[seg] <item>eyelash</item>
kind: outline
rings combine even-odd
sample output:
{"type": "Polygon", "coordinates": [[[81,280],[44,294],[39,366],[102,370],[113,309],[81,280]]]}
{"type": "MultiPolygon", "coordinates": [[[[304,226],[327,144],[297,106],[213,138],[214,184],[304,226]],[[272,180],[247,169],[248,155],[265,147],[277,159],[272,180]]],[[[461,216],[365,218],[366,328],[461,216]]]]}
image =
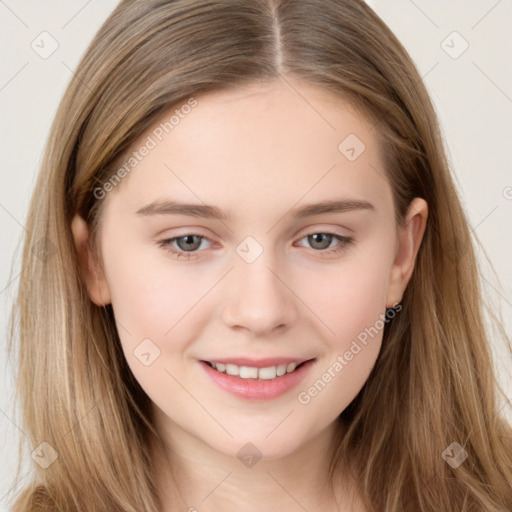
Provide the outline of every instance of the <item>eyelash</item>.
{"type": "MultiPolygon", "coordinates": [[[[198,250],[186,252],[186,251],[174,249],[170,244],[176,240],[190,236],[195,236],[203,240],[209,240],[205,236],[195,233],[187,233],[187,234],[159,241],[158,245],[177,258],[182,258],[189,260],[197,256],[198,250]]],[[[351,244],[354,242],[353,238],[339,235],[331,232],[317,231],[303,236],[300,240],[316,234],[322,234],[332,236],[333,238],[338,240],[338,244],[334,248],[319,250],[312,249],[316,252],[320,253],[321,257],[340,253],[351,244]]]]}

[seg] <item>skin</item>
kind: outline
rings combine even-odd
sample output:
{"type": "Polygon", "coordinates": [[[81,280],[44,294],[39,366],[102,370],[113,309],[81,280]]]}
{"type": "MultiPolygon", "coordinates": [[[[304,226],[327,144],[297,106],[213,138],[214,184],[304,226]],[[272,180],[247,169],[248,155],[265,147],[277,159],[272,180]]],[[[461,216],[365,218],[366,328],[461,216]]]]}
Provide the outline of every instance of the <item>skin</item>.
{"type": "MultiPolygon", "coordinates": [[[[363,510],[355,492],[355,483],[340,474],[338,494],[332,499],[327,492],[327,469],[336,419],[362,388],[379,354],[382,338],[381,328],[329,383],[306,404],[298,402],[298,393],[311,387],[351,345],[360,333],[379,323],[386,308],[399,303],[411,276],[427,218],[427,203],[416,197],[402,226],[395,226],[392,190],[387,182],[372,124],[340,98],[312,84],[278,80],[197,96],[198,104],[104,199],[99,242],[103,267],[91,251],[87,225],[76,215],[71,226],[81,261],[81,272],[92,301],[98,305],[112,303],[123,350],[134,375],[153,402],[157,429],[164,443],[154,447],[155,477],[163,511],[176,510],[171,503],[179,503],[179,510],[289,510],[363,510]],[[317,358],[314,365],[297,388],[275,399],[255,402],[236,397],[214,385],[197,362],[225,356],[317,358]],[[232,214],[224,221],[181,215],[141,215],[134,212],[155,200],[170,198],[184,202],[219,206],[232,214]],[[294,218],[290,210],[308,204],[341,197],[369,201],[375,208],[320,214],[302,219],[294,218]],[[175,257],[157,242],[191,233],[205,237],[190,260],[175,257]],[[355,134],[367,147],[355,161],[349,161],[337,147],[350,134],[355,134]],[[235,250],[248,235],[254,238],[264,251],[253,263],[247,263],[235,250]],[[133,354],[137,346],[148,337],[160,351],[160,356],[147,367],[133,354]],[[255,445],[263,457],[251,468],[242,464],[236,454],[248,441],[255,445]],[[326,240],[306,236],[315,232],[354,237],[339,253],[322,254],[340,245],[336,238],[326,240]]],[[[186,253],[187,240],[171,243],[173,249],[186,253]]],[[[156,122],[131,149],[137,149],[160,122],[156,122]]]]}

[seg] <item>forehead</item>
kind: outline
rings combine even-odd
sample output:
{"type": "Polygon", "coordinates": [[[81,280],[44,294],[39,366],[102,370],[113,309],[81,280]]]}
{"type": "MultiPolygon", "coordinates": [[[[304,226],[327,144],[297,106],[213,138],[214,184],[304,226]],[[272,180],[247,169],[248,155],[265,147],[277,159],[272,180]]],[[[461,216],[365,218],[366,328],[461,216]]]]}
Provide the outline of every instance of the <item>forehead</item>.
{"type": "Polygon", "coordinates": [[[137,158],[128,174],[109,196],[109,201],[123,198],[119,206],[132,213],[152,201],[171,196],[184,201],[216,204],[235,212],[241,210],[262,215],[265,209],[295,204],[301,201],[308,203],[334,196],[348,196],[369,201],[384,208],[392,198],[380,157],[376,131],[371,122],[346,101],[323,88],[303,82],[277,80],[242,86],[229,90],[211,91],[194,97],[194,102],[186,101],[164,113],[131,147],[123,162],[137,158]],[[144,145],[151,149],[142,151],[144,145]]]}

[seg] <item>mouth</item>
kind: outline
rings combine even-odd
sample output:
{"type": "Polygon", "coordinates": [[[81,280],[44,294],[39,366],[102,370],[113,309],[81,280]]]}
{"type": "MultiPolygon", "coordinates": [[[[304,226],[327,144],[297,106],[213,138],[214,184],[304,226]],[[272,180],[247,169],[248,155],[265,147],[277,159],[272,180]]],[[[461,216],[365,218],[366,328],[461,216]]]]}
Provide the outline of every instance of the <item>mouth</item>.
{"type": "Polygon", "coordinates": [[[243,364],[237,364],[226,362],[201,361],[220,373],[222,373],[243,379],[271,380],[294,372],[313,359],[307,360],[300,360],[280,363],[272,365],[264,362],[243,364]]]}
{"type": "Polygon", "coordinates": [[[204,360],[198,361],[206,374],[219,388],[241,399],[260,402],[275,399],[292,391],[306,378],[315,364],[317,358],[309,359],[277,359],[262,360],[236,359],[208,361],[204,360]]]}

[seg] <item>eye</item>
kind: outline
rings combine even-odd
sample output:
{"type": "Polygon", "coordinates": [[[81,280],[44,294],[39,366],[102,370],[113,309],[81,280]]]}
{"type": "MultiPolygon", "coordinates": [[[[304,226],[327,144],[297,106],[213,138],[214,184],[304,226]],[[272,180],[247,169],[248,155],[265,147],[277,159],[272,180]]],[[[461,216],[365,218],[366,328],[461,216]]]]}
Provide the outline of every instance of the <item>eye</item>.
{"type": "Polygon", "coordinates": [[[340,235],[328,232],[316,232],[307,235],[300,240],[304,240],[307,239],[308,243],[311,244],[312,248],[324,255],[334,254],[342,251],[353,242],[353,238],[340,235]],[[336,244],[332,245],[333,241],[336,244]]]}
{"type": "MultiPolygon", "coordinates": [[[[167,239],[158,242],[158,245],[177,258],[191,259],[197,257],[203,241],[209,241],[205,236],[192,233],[181,236],[167,239]]],[[[307,239],[314,249],[322,255],[328,255],[342,252],[345,248],[353,242],[353,238],[339,235],[334,233],[326,232],[317,232],[306,235],[300,241],[307,239]],[[332,245],[333,241],[336,244],[332,245]]]]}
{"type": "Polygon", "coordinates": [[[158,245],[164,248],[178,258],[190,259],[196,257],[196,253],[201,246],[203,241],[208,240],[207,238],[201,235],[191,233],[185,235],[163,240],[158,243],[158,245]],[[174,243],[179,247],[175,249],[174,243]]]}

